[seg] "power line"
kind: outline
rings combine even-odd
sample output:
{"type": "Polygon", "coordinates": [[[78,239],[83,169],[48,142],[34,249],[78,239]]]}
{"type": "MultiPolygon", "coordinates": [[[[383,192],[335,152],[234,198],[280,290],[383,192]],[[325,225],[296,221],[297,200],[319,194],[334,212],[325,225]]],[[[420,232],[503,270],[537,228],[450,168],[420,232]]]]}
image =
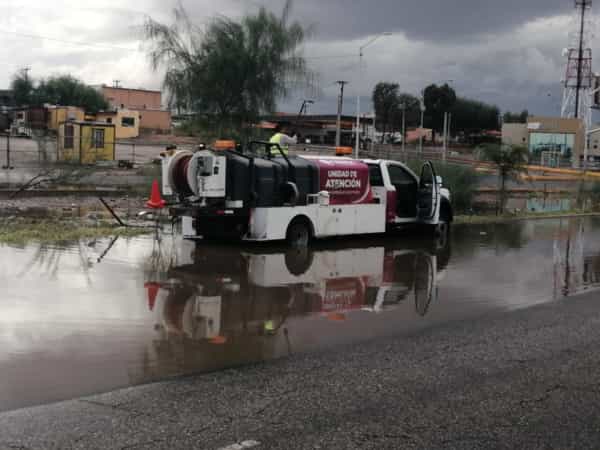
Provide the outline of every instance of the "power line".
{"type": "Polygon", "coordinates": [[[330,55],[314,56],[310,56],[304,58],[306,59],[323,59],[344,58],[357,58],[357,54],[341,54],[337,55],[330,55]]]}
{"type": "MultiPolygon", "coordinates": [[[[8,34],[33,39],[39,39],[81,46],[116,50],[137,53],[142,53],[142,51],[128,48],[82,41],[74,41],[51,37],[34,34],[22,33],[13,31],[3,30],[0,29],[0,33],[8,34]]],[[[306,56],[305,59],[309,60],[332,59],[353,58],[357,56],[353,54],[340,54],[336,55],[306,56]]]]}
{"type": "Polygon", "coordinates": [[[116,50],[130,52],[141,53],[141,51],[127,48],[123,47],[113,46],[108,45],[89,42],[79,41],[73,41],[67,40],[51,37],[33,34],[22,33],[13,31],[3,30],[0,29],[0,33],[1,33],[19,36],[27,38],[45,40],[81,46],[92,47],[116,50]]]}

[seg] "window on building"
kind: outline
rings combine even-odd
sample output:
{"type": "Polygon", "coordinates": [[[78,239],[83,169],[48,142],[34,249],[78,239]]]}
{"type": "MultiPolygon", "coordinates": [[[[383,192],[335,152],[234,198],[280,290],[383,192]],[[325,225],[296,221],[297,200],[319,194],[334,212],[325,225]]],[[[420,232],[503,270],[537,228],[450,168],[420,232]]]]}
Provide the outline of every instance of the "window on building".
{"type": "Polygon", "coordinates": [[[529,139],[529,152],[535,156],[541,156],[542,153],[547,152],[551,152],[560,153],[564,156],[569,156],[573,154],[575,139],[575,134],[571,133],[554,133],[532,132],[529,139]]]}
{"type": "Polygon", "coordinates": [[[121,125],[124,127],[135,127],[135,118],[133,117],[122,117],[121,121],[121,125]]]}
{"type": "Polygon", "coordinates": [[[107,123],[112,124],[112,118],[107,118],[106,121],[107,123]]]}
{"type": "Polygon", "coordinates": [[[93,147],[96,148],[104,148],[105,144],[105,130],[103,129],[93,129],[93,147]]]}
{"type": "Polygon", "coordinates": [[[74,129],[73,125],[65,125],[64,132],[64,149],[73,149],[74,147],[74,129]]]}

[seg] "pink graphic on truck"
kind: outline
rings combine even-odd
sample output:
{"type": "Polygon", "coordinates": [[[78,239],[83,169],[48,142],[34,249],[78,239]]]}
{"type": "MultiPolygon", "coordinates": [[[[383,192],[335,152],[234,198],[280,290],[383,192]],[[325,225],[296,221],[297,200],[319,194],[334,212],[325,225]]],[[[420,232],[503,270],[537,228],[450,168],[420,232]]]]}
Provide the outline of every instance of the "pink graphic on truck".
{"type": "Polygon", "coordinates": [[[315,161],[319,168],[320,176],[320,190],[329,192],[330,198],[330,204],[335,205],[372,203],[373,199],[370,183],[369,172],[369,168],[366,164],[359,161],[347,160],[320,159],[315,161]]]}

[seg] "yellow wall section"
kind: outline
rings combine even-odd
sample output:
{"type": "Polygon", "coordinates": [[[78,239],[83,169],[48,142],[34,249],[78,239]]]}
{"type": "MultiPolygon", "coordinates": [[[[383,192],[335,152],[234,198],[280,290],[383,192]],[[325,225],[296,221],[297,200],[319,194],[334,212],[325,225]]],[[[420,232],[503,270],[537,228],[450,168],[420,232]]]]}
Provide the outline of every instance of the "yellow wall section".
{"type": "Polygon", "coordinates": [[[98,161],[109,161],[114,160],[115,140],[115,127],[104,127],[100,125],[82,125],[81,158],[81,164],[92,164],[98,161]],[[100,129],[104,130],[104,147],[95,148],[93,140],[93,129],[100,129]]]}
{"type": "Polygon", "coordinates": [[[59,160],[70,162],[79,162],[82,164],[93,164],[99,161],[113,161],[115,158],[115,128],[112,126],[106,126],[102,124],[78,123],[71,123],[74,129],[73,149],[64,149],[65,123],[60,126],[58,134],[58,156],[59,160]],[[93,141],[94,129],[99,129],[104,130],[104,146],[96,148],[93,141]]]}
{"type": "Polygon", "coordinates": [[[65,122],[71,119],[75,121],[83,121],[85,118],[85,113],[83,109],[76,107],[58,107],[48,109],[48,129],[51,130],[57,131],[61,123],[65,122]]]}

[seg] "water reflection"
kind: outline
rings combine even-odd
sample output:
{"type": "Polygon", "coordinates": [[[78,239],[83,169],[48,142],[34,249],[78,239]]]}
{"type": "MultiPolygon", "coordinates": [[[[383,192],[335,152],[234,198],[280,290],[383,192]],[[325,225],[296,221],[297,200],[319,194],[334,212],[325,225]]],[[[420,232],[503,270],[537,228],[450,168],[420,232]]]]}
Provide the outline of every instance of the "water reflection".
{"type": "MultiPolygon", "coordinates": [[[[260,248],[249,251],[230,247],[202,245],[195,249],[189,263],[170,269],[162,282],[147,280],[148,308],[156,314],[155,337],[144,361],[168,361],[180,370],[205,370],[287,355],[293,350],[302,350],[313,345],[315,334],[308,342],[305,336],[310,336],[325,324],[344,332],[346,339],[358,339],[364,333],[365,314],[380,315],[404,305],[411,305],[415,315],[425,316],[437,296],[436,285],[450,259],[450,245],[446,239],[434,241],[430,239],[425,241],[399,242],[391,245],[386,241],[357,243],[352,247],[333,245],[301,250],[260,248]]],[[[147,364],[141,379],[163,369],[147,364]]],[[[320,346],[328,346],[327,336],[321,336],[320,346]]]]}
{"type": "Polygon", "coordinates": [[[455,227],[450,240],[403,237],[375,240],[333,241],[302,252],[270,247],[197,246],[169,233],[134,239],[100,239],[56,246],[34,245],[21,248],[0,246],[0,283],[4,286],[0,306],[0,366],[0,409],[8,409],[89,394],[181,374],[218,370],[233,366],[379,338],[427,332],[430,328],[456,321],[477,320],[494,312],[531,306],[600,286],[600,221],[596,219],[525,222],[494,226],[455,227]]]}

